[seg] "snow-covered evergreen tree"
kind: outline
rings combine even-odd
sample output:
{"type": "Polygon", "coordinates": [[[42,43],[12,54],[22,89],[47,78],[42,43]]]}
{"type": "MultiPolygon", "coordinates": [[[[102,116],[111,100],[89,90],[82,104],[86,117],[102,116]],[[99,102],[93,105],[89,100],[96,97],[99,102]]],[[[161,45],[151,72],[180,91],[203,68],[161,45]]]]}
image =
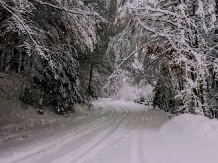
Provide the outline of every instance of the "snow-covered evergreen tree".
{"type": "Polygon", "coordinates": [[[183,104],[180,109],[185,109],[185,112],[191,112],[197,114],[207,114],[209,108],[207,96],[207,89],[208,65],[212,65],[210,58],[213,50],[215,52],[215,47],[212,37],[216,28],[216,18],[215,3],[214,1],[200,0],[194,2],[190,0],[186,1],[158,0],[137,0],[129,1],[127,0],[119,11],[119,18],[123,17],[127,13],[133,15],[133,20],[136,21],[139,26],[138,28],[143,28],[146,32],[150,34],[150,37],[156,40],[157,46],[165,40],[170,45],[172,50],[175,51],[168,65],[178,65],[181,72],[179,78],[180,85],[184,85],[179,89],[176,98],[181,100],[183,104]]]}
{"type": "MultiPolygon", "coordinates": [[[[45,92],[52,95],[56,100],[58,99],[61,108],[76,102],[81,101],[80,95],[76,83],[76,78],[79,64],[77,60],[78,54],[85,53],[89,51],[93,51],[97,42],[97,37],[96,30],[104,19],[91,7],[86,5],[80,0],[56,0],[52,1],[42,0],[11,0],[5,1],[1,0],[0,3],[3,13],[4,11],[8,15],[1,24],[1,34],[2,40],[9,32],[14,33],[19,37],[19,43],[12,45],[18,49],[15,53],[21,57],[16,61],[24,67],[25,71],[30,71],[30,75],[37,79],[43,86],[45,92]]],[[[7,67],[7,63],[2,65],[2,69],[7,67]]],[[[7,45],[5,51],[9,50],[7,45]]],[[[9,53],[5,55],[11,55],[9,53]]],[[[24,71],[22,69],[18,71],[24,71]]]]}

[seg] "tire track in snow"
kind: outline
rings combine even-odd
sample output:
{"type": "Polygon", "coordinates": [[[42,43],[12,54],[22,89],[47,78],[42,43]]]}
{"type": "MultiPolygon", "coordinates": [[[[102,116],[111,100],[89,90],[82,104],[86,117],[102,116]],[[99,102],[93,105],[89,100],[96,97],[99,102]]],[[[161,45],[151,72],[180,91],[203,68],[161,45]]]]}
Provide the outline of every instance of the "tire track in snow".
{"type": "MultiPolygon", "coordinates": [[[[40,148],[28,150],[29,151],[25,151],[21,152],[24,154],[17,154],[13,155],[13,157],[10,162],[13,163],[22,163],[37,162],[39,161],[41,157],[45,156],[60,150],[65,147],[69,145],[67,144],[75,144],[74,142],[82,141],[84,144],[84,145],[89,142],[87,141],[93,141],[88,139],[86,140],[84,140],[88,137],[93,137],[106,128],[107,128],[111,125],[109,124],[113,124],[114,119],[109,119],[103,116],[99,119],[98,119],[90,124],[89,124],[85,127],[84,127],[77,129],[79,133],[68,134],[66,135],[62,138],[57,141],[51,142],[47,144],[40,148]],[[92,127],[92,123],[96,126],[90,128],[91,125],[92,127]],[[101,123],[101,122],[105,122],[106,123],[101,123]]],[[[110,108],[109,112],[107,113],[105,113],[107,117],[112,115],[115,113],[114,108],[110,108]]],[[[94,117],[100,115],[99,112],[98,114],[94,114],[94,117]]],[[[76,150],[80,147],[79,146],[75,149],[75,147],[74,146],[74,150],[76,150]]]]}
{"type": "MultiPolygon", "coordinates": [[[[87,137],[91,137],[97,135],[98,132],[105,128],[105,124],[104,124],[99,127],[81,136],[81,134],[78,138],[77,134],[75,137],[70,137],[70,135],[66,136],[68,137],[60,140],[58,141],[60,142],[55,141],[54,143],[50,144],[48,144],[46,148],[42,149],[38,149],[37,151],[31,151],[31,153],[25,152],[26,154],[25,156],[24,159],[23,158],[19,159],[21,161],[14,161],[14,163],[24,163],[35,162],[39,162],[36,160],[40,160],[42,156],[48,155],[55,152],[60,150],[66,146],[70,147],[72,143],[75,146],[73,147],[75,150],[79,148],[79,145],[75,145],[77,141],[85,143],[92,140],[87,139],[87,137]],[[26,156],[26,155],[30,155],[28,156],[26,156]],[[67,145],[70,144],[69,146],[67,145]],[[27,157],[29,158],[26,158],[27,157]]],[[[61,153],[60,151],[59,153],[61,153]]]]}
{"type": "MultiPolygon", "coordinates": [[[[101,132],[100,134],[96,136],[89,142],[85,144],[79,148],[75,151],[71,152],[60,158],[52,162],[53,163],[58,163],[62,162],[67,163],[75,163],[81,159],[86,155],[92,150],[96,148],[98,146],[104,141],[110,137],[118,128],[122,123],[124,120],[128,115],[129,111],[126,109],[124,109],[125,111],[122,116],[122,117],[118,119],[115,123],[111,123],[114,124],[110,127],[101,132]]],[[[114,107],[110,106],[110,107],[114,108],[115,112],[113,114],[117,111],[116,110],[114,107]]]]}
{"type": "Polygon", "coordinates": [[[133,132],[133,136],[131,144],[131,152],[130,163],[147,163],[146,159],[144,155],[143,149],[144,145],[144,130],[143,126],[147,125],[144,123],[148,123],[148,118],[145,122],[145,118],[143,118],[147,115],[146,114],[141,116],[139,115],[140,120],[141,119],[140,123],[135,129],[133,132]]]}
{"type": "MultiPolygon", "coordinates": [[[[48,155],[53,154],[57,151],[61,152],[58,152],[58,155],[64,155],[65,153],[61,151],[67,151],[66,150],[67,147],[69,149],[66,153],[71,150],[72,150],[72,152],[80,151],[81,146],[80,148],[78,145],[75,149],[75,144],[78,142],[83,142],[82,146],[86,147],[86,146],[90,144],[89,142],[93,142],[93,139],[97,138],[100,136],[98,134],[106,129],[111,127],[111,124],[113,127],[114,123],[114,122],[117,118],[117,116],[122,116],[120,119],[120,123],[115,123],[116,124],[118,125],[117,128],[123,119],[125,119],[126,115],[128,111],[126,109],[125,111],[118,114],[117,115],[116,110],[113,106],[105,105],[102,107],[106,107],[107,113],[105,111],[104,115],[105,113],[107,117],[102,117],[96,121],[92,122],[97,126],[92,127],[90,124],[85,127],[82,127],[82,129],[78,129],[79,131],[78,130],[79,134],[81,132],[82,134],[73,135],[69,134],[62,139],[51,143],[52,144],[46,144],[46,149],[44,145],[44,149],[39,148],[35,151],[31,149],[30,153],[26,152],[24,157],[22,157],[16,158],[15,156],[14,162],[19,162],[16,160],[20,160],[19,163],[40,162],[41,159],[45,159],[44,156],[50,156],[48,155]],[[70,145],[72,146],[73,144],[73,148],[69,147],[70,145]],[[103,123],[101,125],[101,122],[105,122],[103,123]],[[88,137],[89,139],[86,138],[88,137]]],[[[106,137],[108,136],[102,136],[102,142],[106,137]]],[[[110,136],[113,132],[109,133],[105,134],[110,136]]],[[[47,161],[51,163],[52,160],[47,161]]],[[[118,121],[116,122],[119,122],[119,117],[118,117],[118,121]]],[[[101,138],[98,142],[100,143],[101,138]]]]}
{"type": "MultiPolygon", "coordinates": [[[[126,127],[126,130],[119,133],[114,132],[113,135],[112,135],[98,147],[95,148],[94,152],[91,152],[91,154],[87,156],[87,155],[82,158],[79,163],[88,162],[92,163],[94,159],[100,155],[108,153],[106,152],[112,150],[119,148],[119,142],[124,148],[124,145],[127,146],[126,149],[128,149],[128,144],[127,142],[133,142],[132,138],[134,137],[132,136],[139,136],[140,139],[136,146],[138,146],[132,150],[134,150],[134,152],[131,151],[130,155],[127,155],[127,161],[129,156],[129,160],[130,162],[132,158],[131,157],[132,153],[137,153],[137,150],[140,149],[139,152],[140,154],[135,157],[132,162],[132,163],[146,163],[143,153],[144,152],[142,146],[144,140],[142,134],[143,134],[143,130],[142,129],[140,130],[140,128],[143,128],[143,124],[146,122],[139,121],[137,120],[138,116],[142,116],[141,114],[136,111],[135,113],[133,109],[131,113],[128,108],[129,107],[117,106],[117,105],[114,107],[118,108],[127,109],[129,112],[128,117],[126,117],[122,124],[118,127],[122,129],[122,127],[120,126],[126,127]],[[135,134],[135,130],[137,130],[141,132],[141,134],[135,134]],[[119,136],[117,137],[116,138],[116,133],[119,136]]],[[[145,120],[143,116],[143,121],[145,120]]],[[[130,148],[131,150],[131,145],[130,148]]]]}
{"type": "MultiPolygon", "coordinates": [[[[129,110],[126,108],[122,107],[122,109],[127,111],[128,113],[128,114],[119,126],[107,139],[97,146],[96,145],[95,150],[92,151],[88,154],[82,157],[79,161],[84,162],[85,162],[90,159],[94,157],[104,153],[106,151],[112,148],[127,135],[128,135],[130,131],[128,130],[124,131],[124,128],[130,124],[133,114],[129,114],[129,110]]],[[[110,106],[112,107],[111,104],[110,106]]]]}

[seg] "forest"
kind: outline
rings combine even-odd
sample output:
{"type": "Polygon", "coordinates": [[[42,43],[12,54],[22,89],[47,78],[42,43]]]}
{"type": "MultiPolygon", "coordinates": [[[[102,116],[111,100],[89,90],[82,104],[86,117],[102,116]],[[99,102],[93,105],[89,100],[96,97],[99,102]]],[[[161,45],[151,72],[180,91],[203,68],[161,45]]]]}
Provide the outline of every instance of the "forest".
{"type": "Polygon", "coordinates": [[[218,8],[218,1],[213,0],[94,0],[0,0],[0,100],[5,99],[3,85],[8,76],[12,79],[19,78],[21,85],[18,97],[24,104],[34,106],[41,109],[45,106],[53,107],[60,114],[73,108],[76,103],[90,105],[90,101],[101,97],[109,97],[122,98],[155,107],[174,114],[180,114],[187,113],[203,115],[210,118],[218,118],[218,24],[217,20],[218,8]]]}

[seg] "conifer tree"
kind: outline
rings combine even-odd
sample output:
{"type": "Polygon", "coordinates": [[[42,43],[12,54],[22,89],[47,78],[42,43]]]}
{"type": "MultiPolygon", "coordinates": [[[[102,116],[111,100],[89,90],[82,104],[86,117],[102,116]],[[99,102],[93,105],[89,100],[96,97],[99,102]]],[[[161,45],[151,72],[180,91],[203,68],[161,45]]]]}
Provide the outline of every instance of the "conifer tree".
{"type": "Polygon", "coordinates": [[[7,46],[2,41],[2,46],[4,46],[1,56],[5,58],[1,64],[2,65],[1,69],[5,71],[10,63],[16,63],[22,67],[16,70],[19,71],[28,72],[31,79],[38,81],[42,88],[44,93],[53,95],[54,101],[58,101],[58,106],[64,110],[70,104],[81,101],[80,94],[76,84],[79,62],[77,61],[79,52],[81,54],[93,51],[97,42],[97,37],[96,30],[101,22],[105,20],[91,7],[86,5],[80,0],[56,0],[52,1],[42,0],[1,0],[0,5],[2,9],[1,12],[6,15],[2,19],[0,30],[1,30],[1,40],[5,40],[10,34],[12,38],[17,38],[18,41],[15,40],[13,45],[7,46]],[[15,49],[12,54],[10,51],[11,46],[15,49]]]}

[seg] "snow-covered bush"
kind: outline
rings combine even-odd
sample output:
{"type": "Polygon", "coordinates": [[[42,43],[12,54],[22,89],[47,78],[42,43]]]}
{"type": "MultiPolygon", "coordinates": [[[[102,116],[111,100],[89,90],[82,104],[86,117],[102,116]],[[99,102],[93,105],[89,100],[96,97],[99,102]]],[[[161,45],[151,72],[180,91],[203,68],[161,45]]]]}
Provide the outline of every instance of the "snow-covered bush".
{"type": "Polygon", "coordinates": [[[130,101],[134,101],[138,103],[149,105],[151,105],[153,102],[154,95],[153,90],[155,88],[150,85],[147,85],[143,87],[143,86],[139,88],[140,87],[130,85],[129,83],[125,83],[119,90],[115,95],[115,97],[119,98],[123,98],[130,101]]]}

